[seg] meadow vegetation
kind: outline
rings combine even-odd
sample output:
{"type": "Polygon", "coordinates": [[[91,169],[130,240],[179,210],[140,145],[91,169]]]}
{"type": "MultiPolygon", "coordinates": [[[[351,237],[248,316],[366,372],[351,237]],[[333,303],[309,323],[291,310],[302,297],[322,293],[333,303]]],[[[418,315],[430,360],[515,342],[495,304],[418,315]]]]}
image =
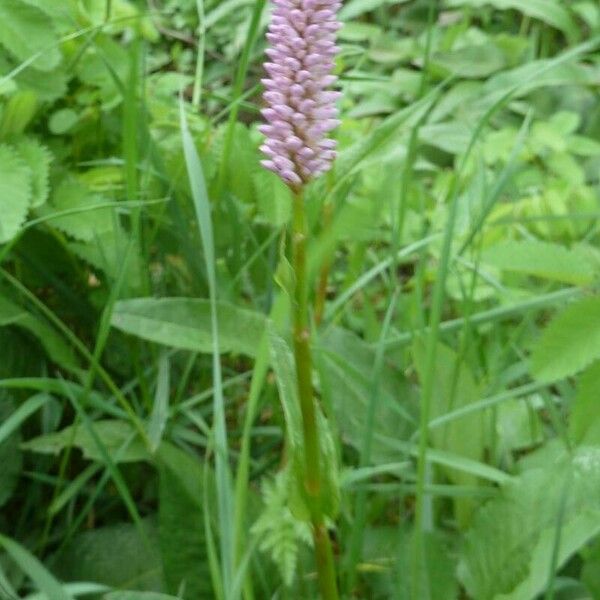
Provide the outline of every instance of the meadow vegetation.
{"type": "MultiPolygon", "coordinates": [[[[276,175],[260,167],[262,85],[268,0],[0,0],[0,599],[59,600],[250,600],[319,598],[309,515],[301,477],[305,453],[290,324],[295,282],[288,229],[293,209],[292,193],[276,175]]],[[[335,167],[306,188],[308,301],[321,458],[322,509],[333,549],[340,598],[372,600],[600,600],[600,6],[597,0],[344,0],[336,66],[341,118],[335,167]]]]}

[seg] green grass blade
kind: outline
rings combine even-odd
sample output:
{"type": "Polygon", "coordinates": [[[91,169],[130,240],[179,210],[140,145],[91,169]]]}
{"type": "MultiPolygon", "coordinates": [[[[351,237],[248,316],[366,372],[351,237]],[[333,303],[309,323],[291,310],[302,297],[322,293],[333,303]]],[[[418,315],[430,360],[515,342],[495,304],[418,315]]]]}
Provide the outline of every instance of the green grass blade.
{"type": "Polygon", "coordinates": [[[195,145],[187,124],[183,102],[180,101],[180,125],[185,158],[192,196],[203,247],[211,306],[211,322],[213,346],[212,361],[214,393],[214,426],[217,495],[221,568],[221,574],[225,600],[230,600],[234,577],[235,545],[233,527],[233,504],[225,414],[219,344],[219,331],[217,313],[217,286],[216,282],[214,244],[211,213],[211,208],[202,167],[195,145]]]}
{"type": "Polygon", "coordinates": [[[38,559],[22,546],[10,538],[0,535],[0,544],[4,549],[19,566],[31,579],[43,593],[53,600],[73,600],[73,596],[65,591],[63,587],[43,565],[38,559]]]}

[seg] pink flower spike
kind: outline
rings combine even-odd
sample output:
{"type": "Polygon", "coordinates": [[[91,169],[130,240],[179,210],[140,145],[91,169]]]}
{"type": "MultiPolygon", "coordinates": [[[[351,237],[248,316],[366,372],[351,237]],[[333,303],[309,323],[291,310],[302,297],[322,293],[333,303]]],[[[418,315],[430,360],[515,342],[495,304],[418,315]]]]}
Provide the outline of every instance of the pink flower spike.
{"type": "Polygon", "coordinates": [[[262,113],[268,124],[259,128],[266,138],[261,150],[268,159],[261,163],[264,167],[278,174],[284,182],[293,188],[297,188],[330,169],[335,156],[336,143],[328,135],[339,123],[336,102],[340,96],[339,92],[327,90],[338,80],[332,73],[335,55],[340,51],[336,43],[336,33],[340,26],[337,13],[341,6],[340,0],[272,0],[273,10],[267,38],[271,47],[266,52],[268,59],[263,66],[269,76],[262,80],[266,90],[263,96],[266,106],[262,113]]]}

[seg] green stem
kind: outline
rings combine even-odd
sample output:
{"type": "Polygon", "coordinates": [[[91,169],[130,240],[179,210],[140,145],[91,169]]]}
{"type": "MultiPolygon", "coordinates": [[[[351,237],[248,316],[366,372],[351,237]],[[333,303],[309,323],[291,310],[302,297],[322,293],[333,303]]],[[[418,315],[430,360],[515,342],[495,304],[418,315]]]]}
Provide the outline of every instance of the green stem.
{"type": "Polygon", "coordinates": [[[310,336],[306,250],[307,228],[303,193],[300,191],[295,194],[292,232],[292,250],[295,278],[293,316],[294,320],[294,349],[297,377],[298,393],[302,416],[305,453],[304,486],[310,510],[317,571],[322,600],[339,600],[331,542],[325,523],[322,506],[319,432],[312,383],[312,363],[310,347],[310,336]]]}

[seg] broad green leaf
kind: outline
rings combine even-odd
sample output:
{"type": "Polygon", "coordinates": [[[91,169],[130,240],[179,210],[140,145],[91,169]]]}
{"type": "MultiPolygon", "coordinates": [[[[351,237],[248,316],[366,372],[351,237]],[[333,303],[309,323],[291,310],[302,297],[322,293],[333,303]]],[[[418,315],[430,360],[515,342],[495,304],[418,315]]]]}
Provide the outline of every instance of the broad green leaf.
{"type": "MultiPolygon", "coordinates": [[[[145,461],[149,459],[148,453],[141,439],[135,434],[135,430],[126,422],[118,420],[100,420],[93,423],[94,430],[112,459],[121,462],[132,462],[145,461]],[[126,445],[125,450],[121,449],[126,445]]],[[[71,446],[79,448],[87,459],[103,463],[103,457],[93,437],[83,424],[69,426],[59,432],[41,435],[26,442],[21,445],[22,449],[44,454],[58,454],[66,448],[71,446]]]]}
{"type": "Polygon", "coordinates": [[[502,71],[486,80],[474,104],[475,109],[483,111],[506,95],[507,91],[514,90],[514,98],[522,97],[538,89],[546,87],[561,87],[573,85],[590,85],[595,76],[593,71],[586,65],[580,62],[575,62],[575,54],[584,53],[584,45],[570,51],[568,59],[561,57],[554,59],[541,59],[529,62],[510,70],[502,71]]]}
{"type": "Polygon", "coordinates": [[[569,36],[575,37],[577,32],[577,27],[565,5],[557,0],[528,0],[524,2],[521,0],[448,0],[447,5],[451,7],[468,6],[479,8],[485,6],[491,6],[500,10],[517,10],[526,15],[540,20],[562,31],[569,36]]]}
{"type": "Polygon", "coordinates": [[[22,571],[34,582],[38,589],[44,593],[53,600],[73,600],[72,596],[64,590],[62,586],[35,556],[22,546],[10,538],[0,535],[0,544],[6,552],[17,564],[22,571]]]}
{"type": "Polygon", "coordinates": [[[50,151],[36,140],[31,138],[27,138],[17,142],[16,147],[21,157],[30,169],[32,176],[32,192],[30,204],[32,208],[38,207],[45,203],[48,197],[49,189],[49,171],[52,158],[50,151]]]}
{"type": "Polygon", "coordinates": [[[451,154],[459,155],[465,152],[468,148],[472,135],[472,130],[464,125],[466,124],[456,121],[450,121],[442,123],[434,123],[423,126],[419,131],[419,139],[424,143],[438,148],[451,154]]]}
{"type": "MultiPolygon", "coordinates": [[[[548,528],[542,534],[532,554],[529,566],[529,576],[509,594],[496,596],[496,600],[531,600],[545,591],[550,576],[549,567],[552,563],[555,538],[557,534],[556,528],[548,528]]],[[[557,570],[562,568],[569,559],[600,533],[600,507],[593,509],[583,510],[561,525],[560,538],[560,545],[556,563],[557,570]]]]}
{"type": "Polygon", "coordinates": [[[600,357],[600,296],[592,296],[576,302],[561,313],[549,324],[536,344],[533,350],[531,368],[532,372],[537,379],[548,382],[574,375],[600,357]]]}
{"type": "MultiPolygon", "coordinates": [[[[10,241],[19,231],[26,218],[32,195],[32,181],[31,172],[27,165],[13,147],[5,145],[0,145],[0,244],[10,241]]],[[[0,29],[6,26],[6,22],[3,23],[0,16],[0,29]]]]}
{"type": "MultiPolygon", "coordinates": [[[[372,388],[372,370],[375,363],[375,353],[372,347],[348,330],[332,327],[320,335],[314,354],[315,361],[318,366],[322,386],[329,393],[336,422],[345,443],[354,446],[357,451],[361,449],[368,404],[372,388]]],[[[373,441],[371,459],[374,464],[383,464],[397,459],[397,450],[389,447],[381,442],[381,436],[396,437],[406,440],[414,429],[417,417],[416,412],[416,396],[401,372],[392,365],[386,363],[383,368],[383,374],[378,388],[381,399],[375,419],[377,436],[373,441]],[[400,405],[396,398],[404,398],[400,405]]]]}
{"type": "Polygon", "coordinates": [[[447,52],[439,53],[432,57],[433,64],[442,68],[452,75],[467,79],[480,79],[488,77],[494,73],[499,71],[506,66],[506,59],[502,51],[493,42],[474,46],[467,46],[447,52]]]}
{"type": "Polygon", "coordinates": [[[34,93],[38,100],[49,103],[53,102],[64,96],[67,92],[67,86],[70,79],[71,75],[62,65],[53,70],[45,73],[44,77],[40,77],[38,71],[31,69],[26,69],[18,73],[14,78],[20,89],[26,90],[34,93]]]}
{"type": "MultiPolygon", "coordinates": [[[[112,317],[112,325],[118,329],[146,340],[172,347],[212,354],[213,344],[211,326],[211,309],[209,300],[186,298],[141,298],[117,302],[112,317]]],[[[222,353],[239,353],[251,356],[256,354],[258,342],[266,325],[266,318],[261,314],[223,302],[217,302],[217,308],[219,327],[219,348],[222,353]]]]}
{"type": "Polygon", "coordinates": [[[59,3],[47,2],[47,0],[21,0],[30,5],[37,8],[45,13],[51,18],[53,23],[63,23],[67,26],[72,28],[77,22],[77,15],[76,4],[71,2],[63,2],[59,3]]]}
{"type": "Polygon", "coordinates": [[[146,543],[137,526],[127,523],[108,525],[77,534],[66,546],[60,556],[60,560],[55,561],[54,570],[66,581],[91,581],[114,588],[136,587],[140,590],[163,590],[163,570],[158,549],[158,534],[154,522],[149,518],[143,522],[143,527],[150,544],[146,543]]]}
{"type": "Polygon", "coordinates": [[[159,533],[160,547],[167,588],[172,593],[185,588],[184,598],[191,600],[210,600],[214,597],[206,548],[202,483],[204,479],[202,463],[185,452],[168,444],[164,444],[160,447],[157,457],[159,472],[159,533]]]}
{"type": "Polygon", "coordinates": [[[593,281],[595,274],[594,266],[585,252],[576,248],[568,249],[560,245],[547,242],[530,240],[520,241],[506,240],[486,249],[482,255],[482,261],[503,270],[522,273],[542,278],[578,285],[584,285],[589,284],[593,281]]]}
{"type": "Polygon", "coordinates": [[[545,589],[549,575],[549,568],[556,536],[556,529],[560,515],[562,531],[558,548],[558,567],[600,530],[600,450],[596,447],[581,447],[571,457],[563,451],[557,458],[543,461],[543,467],[530,469],[503,487],[499,496],[491,500],[479,510],[467,535],[458,575],[471,597],[481,600],[530,600],[545,589]]]}
{"type": "Polygon", "coordinates": [[[61,56],[58,46],[58,39],[53,29],[52,23],[48,16],[36,8],[19,0],[3,0],[0,4],[0,43],[18,62],[23,62],[35,57],[32,66],[40,71],[49,71],[58,66],[61,56]]]}

